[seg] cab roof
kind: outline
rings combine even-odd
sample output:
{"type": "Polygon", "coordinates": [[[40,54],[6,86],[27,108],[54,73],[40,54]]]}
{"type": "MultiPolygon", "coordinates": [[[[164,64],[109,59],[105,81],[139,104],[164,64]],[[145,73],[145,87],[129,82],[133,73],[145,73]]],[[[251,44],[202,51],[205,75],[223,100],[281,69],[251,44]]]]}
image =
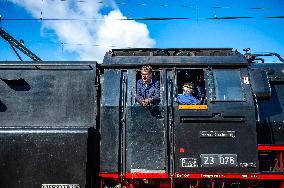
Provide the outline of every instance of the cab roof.
{"type": "Polygon", "coordinates": [[[145,64],[149,64],[153,66],[210,66],[218,65],[225,66],[235,66],[237,65],[242,66],[246,66],[250,64],[243,55],[237,51],[235,51],[231,48],[163,48],[132,48],[130,49],[114,49],[106,53],[103,64],[104,67],[112,66],[116,67],[133,66],[140,66],[145,64]]]}

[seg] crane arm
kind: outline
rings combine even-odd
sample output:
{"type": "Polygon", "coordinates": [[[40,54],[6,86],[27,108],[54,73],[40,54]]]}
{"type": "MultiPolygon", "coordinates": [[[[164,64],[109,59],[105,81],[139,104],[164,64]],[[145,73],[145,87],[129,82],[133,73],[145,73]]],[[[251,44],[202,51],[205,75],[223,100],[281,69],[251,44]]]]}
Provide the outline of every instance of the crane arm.
{"type": "MultiPolygon", "coordinates": [[[[30,58],[33,60],[31,61],[43,61],[40,58],[28,49],[21,43],[14,38],[1,28],[0,29],[0,36],[10,44],[13,49],[16,53],[18,57],[19,57],[18,53],[15,50],[16,47],[18,49],[30,58]]],[[[21,61],[21,58],[20,59],[21,61]]]]}

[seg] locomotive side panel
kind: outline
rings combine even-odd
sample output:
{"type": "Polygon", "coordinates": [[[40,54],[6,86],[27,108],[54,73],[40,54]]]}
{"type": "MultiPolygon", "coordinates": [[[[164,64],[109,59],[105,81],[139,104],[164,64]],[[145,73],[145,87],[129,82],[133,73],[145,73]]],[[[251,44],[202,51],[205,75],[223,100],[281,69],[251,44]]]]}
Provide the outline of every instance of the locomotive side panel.
{"type": "Polygon", "coordinates": [[[0,184],[4,187],[39,187],[43,184],[69,184],[89,187],[95,176],[96,165],[98,158],[97,148],[98,136],[96,129],[97,101],[97,95],[96,84],[98,83],[96,63],[85,64],[75,63],[70,64],[67,62],[60,64],[56,62],[48,62],[41,64],[23,62],[20,64],[4,63],[0,65],[0,83],[1,87],[0,96],[1,104],[0,111],[1,117],[0,121],[1,125],[0,131],[1,155],[0,184]]]}
{"type": "Polygon", "coordinates": [[[1,89],[0,93],[1,109],[0,113],[3,114],[1,121],[2,126],[8,127],[27,126],[43,126],[60,127],[64,126],[69,127],[77,127],[94,125],[96,109],[95,99],[96,93],[95,89],[96,81],[96,70],[92,69],[86,65],[82,70],[76,70],[68,69],[68,67],[55,67],[45,66],[38,70],[34,69],[28,70],[24,70],[16,66],[12,69],[7,70],[5,69],[0,70],[0,81],[1,89]],[[83,99],[91,99],[89,100],[81,100],[83,99]]]}
{"type": "Polygon", "coordinates": [[[78,184],[82,186],[86,185],[86,176],[87,148],[88,130],[86,129],[67,130],[57,129],[50,130],[42,128],[36,130],[34,129],[0,130],[0,136],[1,148],[0,146],[1,157],[0,186],[9,188],[20,187],[41,187],[42,184],[78,184]]]}
{"type": "Polygon", "coordinates": [[[258,97],[258,124],[257,128],[258,132],[258,144],[280,145],[284,144],[284,110],[283,112],[284,106],[284,95],[283,97],[284,89],[284,66],[281,64],[265,64],[263,65],[255,65],[255,68],[258,67],[258,69],[264,71],[266,74],[266,78],[262,82],[259,80],[255,80],[255,82],[261,82],[259,83],[265,82],[269,85],[270,95],[267,97],[258,97]]]}
{"type": "Polygon", "coordinates": [[[130,113],[129,120],[127,126],[126,134],[127,148],[127,172],[154,173],[165,173],[167,169],[166,158],[166,143],[167,145],[164,119],[157,116],[157,114],[152,114],[156,112],[160,112],[159,106],[152,108],[152,113],[148,110],[138,104],[133,106],[132,107],[130,113]]]}
{"type": "Polygon", "coordinates": [[[121,122],[120,119],[120,113],[119,108],[120,104],[120,92],[121,74],[120,70],[104,70],[103,84],[102,93],[101,120],[101,125],[100,130],[101,136],[100,161],[100,165],[101,173],[111,173],[118,172],[119,168],[119,160],[120,156],[119,151],[119,135],[121,122]]]}
{"type": "Polygon", "coordinates": [[[209,69],[205,70],[206,94],[208,109],[202,110],[181,110],[175,107],[175,133],[176,147],[175,145],[176,157],[175,163],[176,165],[176,173],[243,173],[258,172],[257,145],[257,141],[256,128],[254,116],[255,113],[251,90],[249,83],[244,83],[243,80],[247,80],[247,73],[246,69],[232,68],[228,69],[209,69]]]}

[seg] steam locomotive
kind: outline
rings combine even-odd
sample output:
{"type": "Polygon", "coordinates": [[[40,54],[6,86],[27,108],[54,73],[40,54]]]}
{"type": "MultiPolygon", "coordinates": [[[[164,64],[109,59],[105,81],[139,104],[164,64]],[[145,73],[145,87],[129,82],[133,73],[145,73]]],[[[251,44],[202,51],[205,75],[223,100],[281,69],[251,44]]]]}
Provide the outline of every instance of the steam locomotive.
{"type": "Polygon", "coordinates": [[[263,60],[258,56],[275,55],[283,60],[277,53],[263,54],[240,53],[229,48],[204,48],[142,49],[115,49],[106,53],[103,64],[92,62],[0,62],[0,112],[1,116],[0,121],[0,187],[12,188],[17,187],[67,188],[100,187],[106,188],[117,187],[163,187],[284,187],[284,167],[283,163],[284,137],[284,65],[280,63],[257,63],[263,60]],[[160,82],[160,103],[146,108],[135,101],[136,83],[140,76],[140,67],[147,64],[153,66],[153,77],[160,82]],[[184,83],[192,83],[196,88],[195,94],[202,102],[197,105],[180,105],[175,101],[184,83]]]}

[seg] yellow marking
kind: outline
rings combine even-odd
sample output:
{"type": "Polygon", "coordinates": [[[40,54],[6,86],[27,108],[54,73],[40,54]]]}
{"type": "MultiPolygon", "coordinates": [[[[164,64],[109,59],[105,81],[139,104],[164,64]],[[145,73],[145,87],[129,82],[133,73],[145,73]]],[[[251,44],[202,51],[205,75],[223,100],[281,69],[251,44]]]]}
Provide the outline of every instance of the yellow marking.
{"type": "Polygon", "coordinates": [[[208,110],[208,105],[180,105],[178,106],[179,110],[208,110]]]}

